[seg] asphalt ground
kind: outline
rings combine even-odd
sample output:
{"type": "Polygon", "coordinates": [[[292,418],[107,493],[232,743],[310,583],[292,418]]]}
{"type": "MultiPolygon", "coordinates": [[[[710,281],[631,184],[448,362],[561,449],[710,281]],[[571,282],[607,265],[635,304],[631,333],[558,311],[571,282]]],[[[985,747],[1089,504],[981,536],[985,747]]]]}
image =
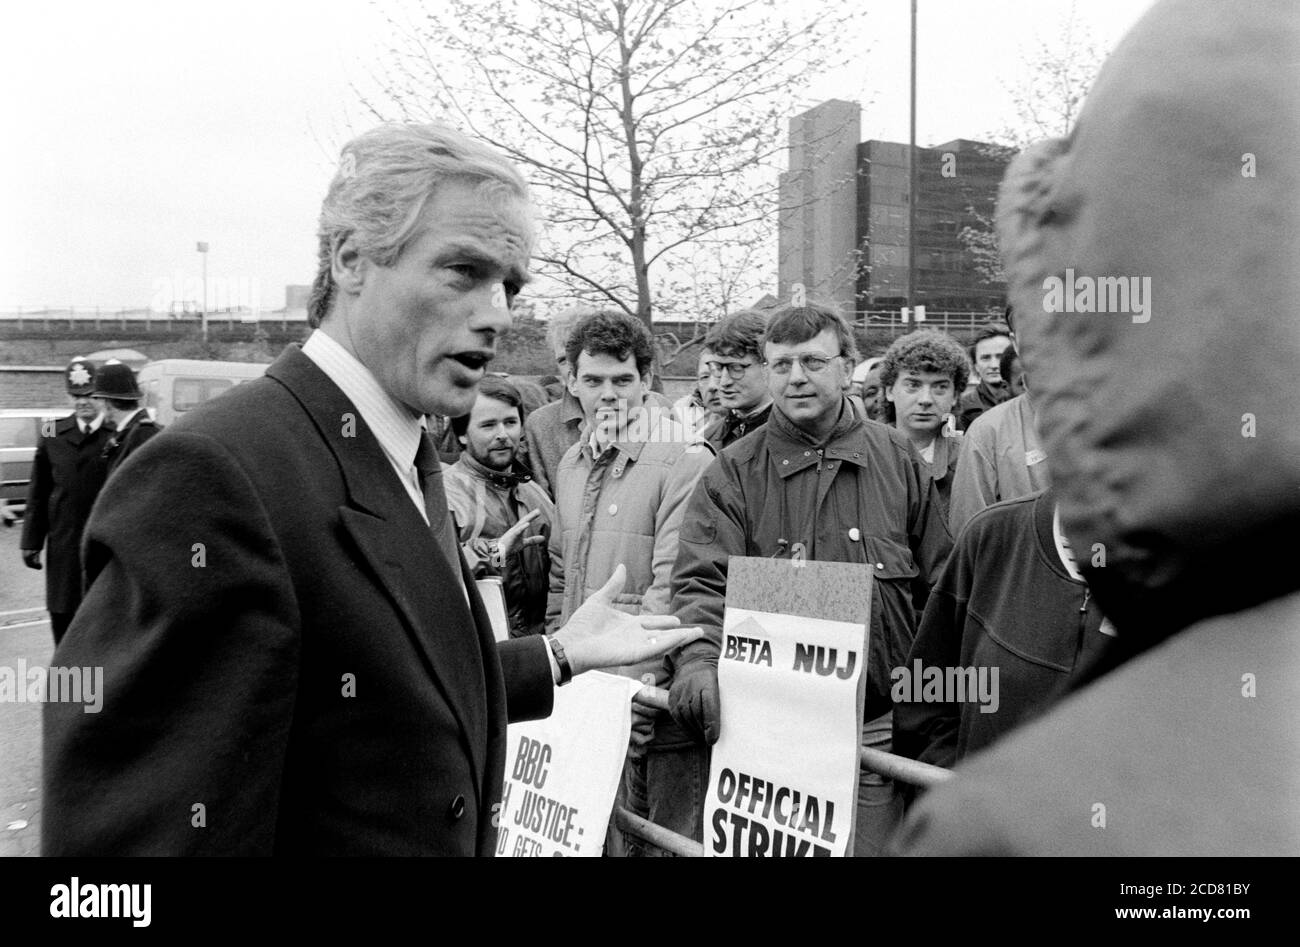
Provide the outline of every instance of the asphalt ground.
{"type": "MultiPolygon", "coordinates": [[[[39,854],[40,806],[41,704],[9,699],[0,700],[0,856],[27,856],[39,854]]],[[[7,668],[17,675],[25,667],[48,666],[53,653],[53,642],[45,606],[45,573],[25,568],[20,557],[20,524],[9,528],[0,527],[0,673],[7,668]]],[[[25,697],[25,680],[16,680],[25,697]]]]}

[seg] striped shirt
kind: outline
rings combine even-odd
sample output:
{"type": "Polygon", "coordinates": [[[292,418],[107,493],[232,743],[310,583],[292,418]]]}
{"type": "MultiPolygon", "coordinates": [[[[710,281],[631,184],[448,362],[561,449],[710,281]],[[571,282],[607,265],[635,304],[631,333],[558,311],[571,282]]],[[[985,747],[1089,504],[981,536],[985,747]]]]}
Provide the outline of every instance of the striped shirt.
{"type": "Polygon", "coordinates": [[[374,434],[380,446],[419,513],[427,525],[428,519],[419,477],[414,462],[425,427],[424,418],[389,395],[366,367],[341,345],[321,330],[316,330],[308,339],[301,349],[342,391],[374,434]]]}

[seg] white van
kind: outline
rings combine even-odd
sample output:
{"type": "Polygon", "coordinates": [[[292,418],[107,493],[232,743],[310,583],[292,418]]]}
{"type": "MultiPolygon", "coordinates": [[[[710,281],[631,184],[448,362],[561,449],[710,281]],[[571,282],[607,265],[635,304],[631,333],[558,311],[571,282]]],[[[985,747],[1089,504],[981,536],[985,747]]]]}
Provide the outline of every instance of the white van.
{"type": "Polygon", "coordinates": [[[229,362],[181,359],[164,359],[148,363],[138,372],[137,379],[144,396],[143,405],[160,425],[167,426],[198,405],[245,381],[263,375],[269,365],[260,363],[229,362]]]}

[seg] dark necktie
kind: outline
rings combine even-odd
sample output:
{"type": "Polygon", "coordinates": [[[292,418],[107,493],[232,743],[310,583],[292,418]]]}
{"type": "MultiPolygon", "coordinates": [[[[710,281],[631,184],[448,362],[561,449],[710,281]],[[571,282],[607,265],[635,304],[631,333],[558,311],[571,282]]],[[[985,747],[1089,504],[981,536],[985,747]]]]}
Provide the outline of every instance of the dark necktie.
{"type": "Polygon", "coordinates": [[[457,539],[452,529],[444,490],[441,466],[437,452],[430,437],[422,433],[414,462],[419,477],[430,528],[439,547],[443,552],[454,574],[460,575],[460,564],[457,539]]]}

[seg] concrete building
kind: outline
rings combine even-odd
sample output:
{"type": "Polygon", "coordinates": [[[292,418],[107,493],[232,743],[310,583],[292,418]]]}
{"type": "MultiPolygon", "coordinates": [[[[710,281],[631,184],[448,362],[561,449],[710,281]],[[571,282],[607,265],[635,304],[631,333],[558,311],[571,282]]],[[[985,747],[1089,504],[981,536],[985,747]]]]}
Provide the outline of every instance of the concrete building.
{"type": "MultiPolygon", "coordinates": [[[[906,144],[880,141],[860,142],[860,107],[855,103],[831,99],[789,120],[789,170],[780,177],[779,256],[779,295],[788,299],[797,282],[810,294],[833,300],[847,311],[896,309],[909,303],[909,177],[906,144]]],[[[965,226],[980,227],[977,214],[992,218],[997,189],[1011,153],[984,142],[958,139],[930,148],[918,148],[917,263],[915,301],[934,311],[983,311],[1004,306],[1005,283],[984,283],[959,235],[965,226]]]]}

